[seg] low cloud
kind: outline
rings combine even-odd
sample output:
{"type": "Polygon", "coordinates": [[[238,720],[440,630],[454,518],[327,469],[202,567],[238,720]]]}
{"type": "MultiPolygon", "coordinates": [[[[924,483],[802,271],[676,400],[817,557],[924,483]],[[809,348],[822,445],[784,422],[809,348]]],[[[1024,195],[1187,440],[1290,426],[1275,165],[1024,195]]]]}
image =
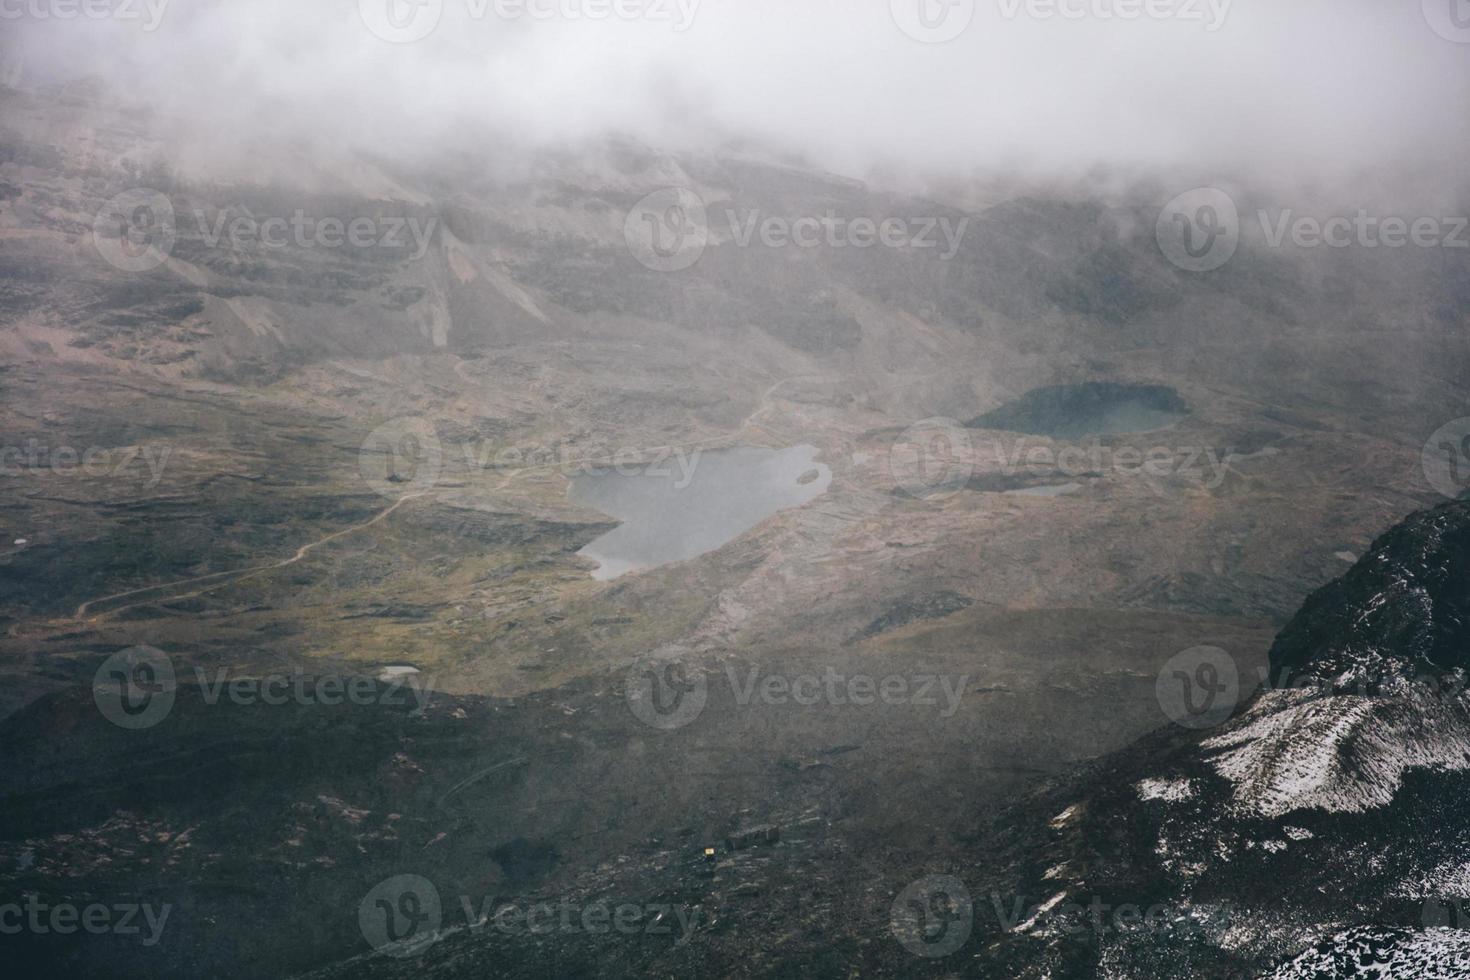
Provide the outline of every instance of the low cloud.
{"type": "Polygon", "coordinates": [[[798,156],[815,166],[897,182],[1019,171],[1038,177],[1077,178],[1106,171],[1235,175],[1297,184],[1442,182],[1459,173],[1470,146],[1470,25],[1458,36],[1452,0],[1384,4],[1375,0],[837,0],[416,0],[0,0],[10,59],[28,85],[90,74],[117,100],[155,105],[194,151],[247,157],[281,145],[435,160],[448,150],[504,145],[563,146],[618,133],[674,150],[741,144],[798,156]]]}

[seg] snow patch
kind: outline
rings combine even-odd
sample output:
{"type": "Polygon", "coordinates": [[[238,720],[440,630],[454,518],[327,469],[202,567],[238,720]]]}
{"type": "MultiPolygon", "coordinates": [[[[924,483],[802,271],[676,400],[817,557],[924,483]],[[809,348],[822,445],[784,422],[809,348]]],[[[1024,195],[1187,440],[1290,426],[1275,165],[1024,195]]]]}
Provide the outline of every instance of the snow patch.
{"type": "Polygon", "coordinates": [[[1441,865],[1428,873],[1418,882],[1403,882],[1394,891],[1396,896],[1419,900],[1428,899],[1461,899],[1470,898],[1470,863],[1450,862],[1441,865]]]}
{"type": "Polygon", "coordinates": [[[1145,801],[1160,800],[1167,802],[1177,802],[1195,797],[1195,787],[1190,779],[1177,779],[1173,780],[1146,778],[1136,784],[1140,799],[1145,801]]]}
{"type": "Polygon", "coordinates": [[[1060,829],[1068,825],[1074,821],[1079,813],[1079,804],[1073,804],[1053,818],[1050,822],[1050,826],[1055,829],[1060,829]]]}
{"type": "Polygon", "coordinates": [[[1318,808],[1331,812],[1360,812],[1389,804],[1409,768],[1470,769],[1470,715],[1463,701],[1416,690],[1386,698],[1355,695],[1320,696],[1309,690],[1268,691],[1226,731],[1201,743],[1204,750],[1219,752],[1208,761],[1220,775],[1234,783],[1233,804],[1241,812],[1273,819],[1299,809],[1318,808]]]}
{"type": "Polygon", "coordinates": [[[1337,934],[1267,975],[1275,980],[1317,980],[1321,978],[1342,976],[1391,978],[1395,980],[1470,978],[1470,932],[1448,928],[1434,928],[1418,931],[1369,927],[1362,927],[1337,934]]]}
{"type": "Polygon", "coordinates": [[[1041,916],[1048,912],[1057,905],[1065,898],[1067,893],[1063,891],[1056,894],[1041,904],[1027,920],[1014,928],[1013,932],[1022,933],[1029,931],[1034,926],[1041,916]]]}

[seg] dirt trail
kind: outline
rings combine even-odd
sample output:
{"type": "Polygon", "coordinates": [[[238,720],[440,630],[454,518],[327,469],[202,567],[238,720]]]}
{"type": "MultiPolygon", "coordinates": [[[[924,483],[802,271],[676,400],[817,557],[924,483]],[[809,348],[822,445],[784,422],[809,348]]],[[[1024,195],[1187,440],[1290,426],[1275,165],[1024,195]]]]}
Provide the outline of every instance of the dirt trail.
{"type": "MultiPolygon", "coordinates": [[[[408,501],[426,496],[432,492],[427,490],[405,495],[365,522],[332,533],[300,547],[292,557],[275,562],[234,570],[217,572],[162,584],[130,590],[90,599],[80,604],[73,615],[74,619],[83,620],[93,607],[116,600],[207,582],[212,583],[208,587],[190,592],[137,600],[94,614],[92,621],[146,603],[177,600],[196,597],[222,585],[240,581],[250,576],[284,568],[299,562],[316,549],[337,539],[381,522],[408,501]]],[[[780,388],[789,383],[816,380],[831,380],[812,376],[796,376],[778,380],[763,393],[756,408],[735,430],[680,446],[657,447],[648,451],[681,451],[705,448],[710,444],[735,438],[752,426],[756,419],[771,407],[771,399],[780,388]]],[[[597,456],[517,468],[491,489],[495,491],[504,490],[514,480],[525,473],[568,465],[583,464],[609,464],[628,461],[606,456],[597,456]]]]}
{"type": "Polygon", "coordinates": [[[219,572],[122,592],[89,600],[78,606],[73,618],[83,619],[91,607],[116,599],[208,581],[220,580],[208,588],[193,592],[130,603],[102,612],[99,616],[117,612],[148,602],[195,597],[230,581],[238,581],[245,577],[287,567],[300,561],[314,550],[334,540],[381,522],[409,500],[425,496],[429,491],[421,491],[403,496],[367,521],[332,533],[300,547],[292,557],[268,564],[230,571],[219,572]]]}

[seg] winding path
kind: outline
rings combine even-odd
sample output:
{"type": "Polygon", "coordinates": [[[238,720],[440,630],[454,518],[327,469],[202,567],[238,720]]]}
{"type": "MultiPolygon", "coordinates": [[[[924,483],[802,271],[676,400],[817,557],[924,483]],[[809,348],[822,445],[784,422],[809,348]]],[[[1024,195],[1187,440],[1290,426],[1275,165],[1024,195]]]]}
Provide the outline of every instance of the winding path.
{"type": "MultiPolygon", "coordinates": [[[[314,550],[337,539],[381,522],[408,501],[429,495],[432,491],[426,490],[404,495],[367,521],[332,533],[300,547],[292,557],[275,562],[234,570],[218,572],[121,592],[91,599],[80,604],[73,615],[75,620],[85,620],[93,607],[117,600],[207,582],[212,583],[208,587],[189,592],[163,595],[153,598],[136,600],[92,615],[92,621],[136,606],[159,601],[173,601],[196,597],[222,585],[240,581],[251,576],[284,568],[299,562],[314,550]]],[[[658,447],[672,452],[703,448],[712,443],[738,436],[752,426],[756,419],[771,407],[770,402],[775,393],[786,384],[799,381],[832,380],[813,376],[794,376],[778,380],[763,392],[756,408],[735,430],[681,446],[658,447]]],[[[491,490],[503,490],[516,478],[526,472],[574,464],[615,462],[617,458],[602,456],[515,468],[491,490]]]]}
{"type": "Polygon", "coordinates": [[[165,598],[172,600],[195,597],[230,581],[238,581],[246,577],[286,567],[299,562],[316,549],[334,540],[376,524],[385,519],[406,502],[426,495],[428,490],[404,495],[367,521],[332,533],[300,547],[292,557],[275,562],[236,570],[212,573],[158,585],[131,590],[89,600],[78,606],[73,618],[84,619],[91,607],[116,599],[208,581],[221,580],[207,588],[193,592],[125,604],[99,614],[104,615],[165,598]]]}

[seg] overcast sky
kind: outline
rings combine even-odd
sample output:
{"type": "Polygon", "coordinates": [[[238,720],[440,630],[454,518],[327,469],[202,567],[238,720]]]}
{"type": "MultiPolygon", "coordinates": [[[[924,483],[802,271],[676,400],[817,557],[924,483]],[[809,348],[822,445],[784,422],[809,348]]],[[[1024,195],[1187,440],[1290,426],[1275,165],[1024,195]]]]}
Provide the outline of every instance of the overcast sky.
{"type": "Polygon", "coordinates": [[[4,31],[25,50],[26,79],[95,72],[122,97],[158,103],[218,145],[310,139],[402,153],[431,153],[468,133],[494,129],[528,142],[562,142],[618,131],[673,150],[744,138],[850,174],[961,174],[1017,168],[1032,174],[1081,173],[1102,164],[1132,168],[1179,167],[1301,181],[1388,172],[1462,173],[1470,143],[1470,0],[839,0],[176,0],[0,0],[4,31]],[[123,5],[105,20],[62,19],[77,4],[123,5]]]}

